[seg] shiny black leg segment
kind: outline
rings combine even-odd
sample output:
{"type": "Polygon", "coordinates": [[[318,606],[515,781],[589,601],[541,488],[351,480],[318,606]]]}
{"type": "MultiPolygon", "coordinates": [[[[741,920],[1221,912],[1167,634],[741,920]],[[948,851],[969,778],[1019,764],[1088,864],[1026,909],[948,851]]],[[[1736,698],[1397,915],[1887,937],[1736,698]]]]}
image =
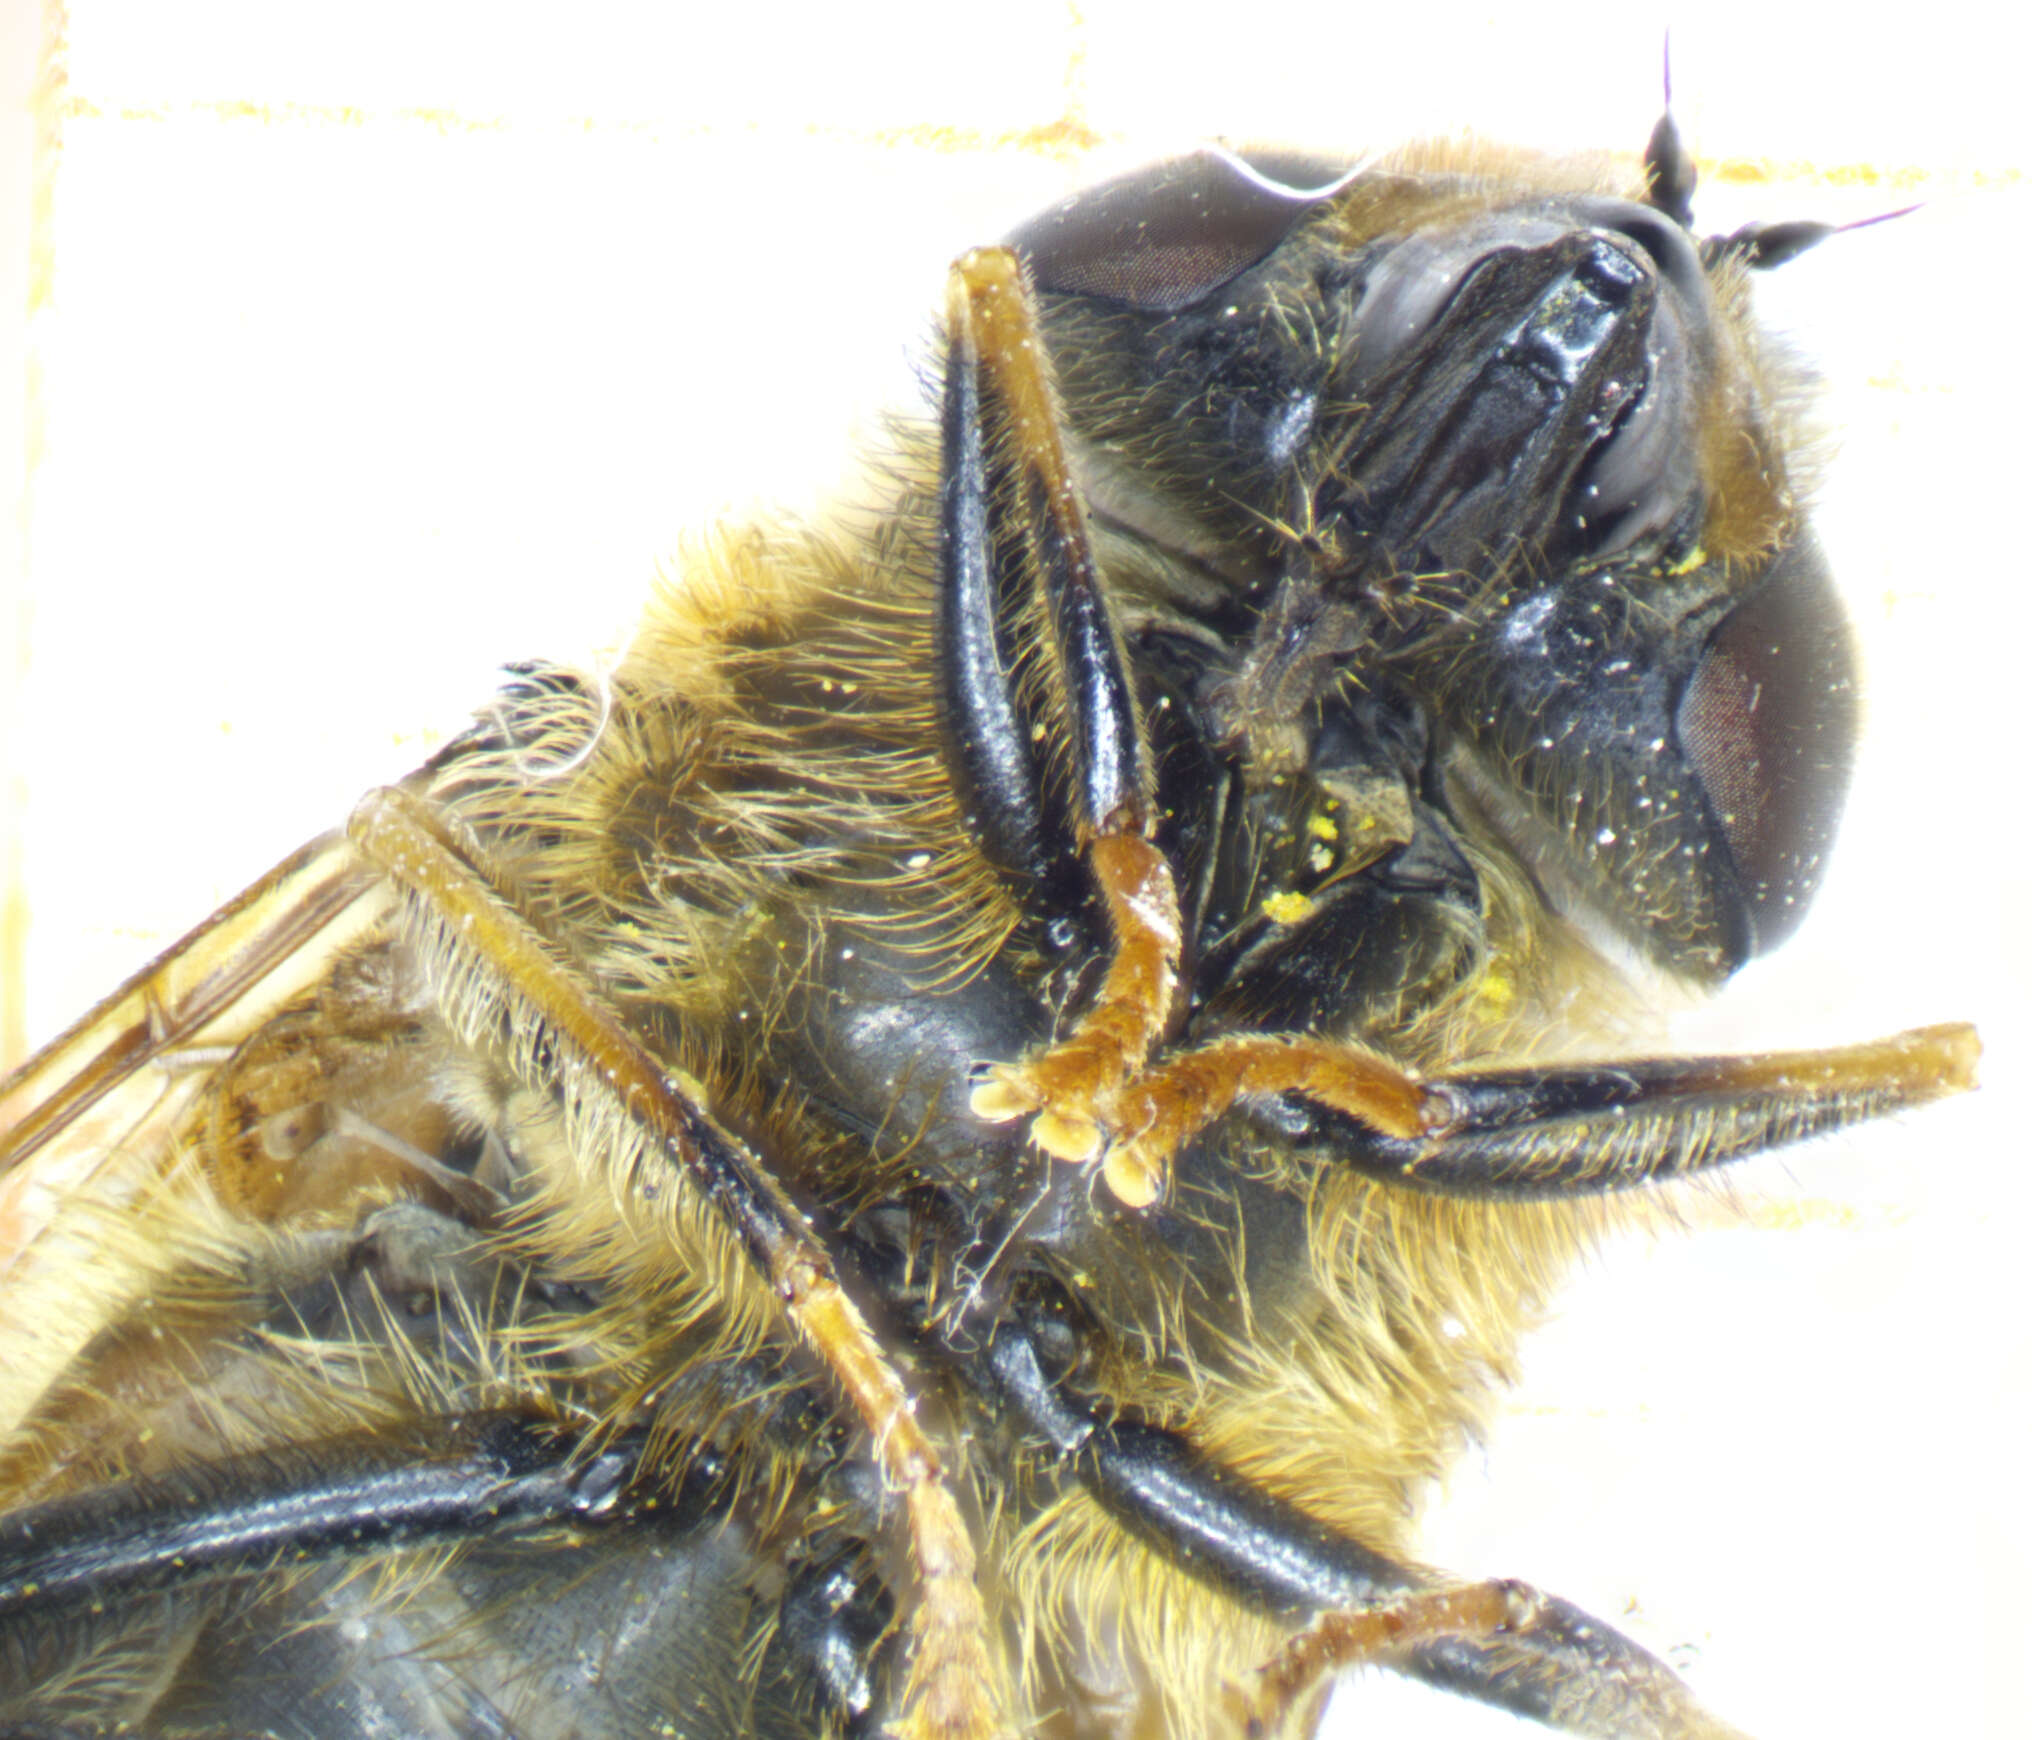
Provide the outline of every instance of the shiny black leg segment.
{"type": "Polygon", "coordinates": [[[1330,1531],[1212,1466],[1179,1435],[1126,1418],[1105,1419],[1047,1376],[1036,1338],[1023,1329],[1003,1328],[985,1355],[989,1372],[998,1392],[1030,1429],[1044,1437],[1119,1522],[1207,1580],[1253,1603],[1282,1613],[1367,1604],[1416,1582],[1403,1568],[1330,1531]]]}
{"type": "Polygon", "coordinates": [[[1597,1194],[1663,1180],[1757,1154],[1972,1086],[1979,1047],[1972,1030],[1952,1023],[1836,1050],[1752,1056],[1641,1060],[1561,1069],[1496,1071],[1436,1077],[1427,1082],[1426,1133],[1411,1138],[1386,1135],[1350,1115],[1292,1093],[1278,1097],[1281,1127],[1297,1142],[1327,1147],[1337,1159],[1380,1180],[1456,1195],[1522,1200],[1597,1194]]]}
{"type": "MultiPolygon", "coordinates": [[[[685,1734],[776,1740],[822,1732],[873,1736],[902,1649],[892,1599],[859,1538],[789,1568],[781,1595],[757,1598],[752,1545],[719,1454],[696,1445],[676,1480],[643,1462],[648,1431],[628,1433],[597,1449],[549,1422],[506,1410],[453,1422],[421,1422],[404,1436],[289,1445],[48,1503],[0,1518],[0,1735],[37,1729],[7,1722],[17,1694],[57,1686],[77,1677],[107,1685],[77,1734],[234,1732],[353,1733],[376,1711],[381,1732],[518,1733],[557,1707],[588,1737],[639,1733],[642,1713],[684,1696],[685,1734]],[[395,1603],[350,1564],[410,1548],[457,1544],[463,1551],[395,1603]],[[596,1693],[523,1669],[566,1636],[602,1669],[596,1693]],[[161,1669],[146,1723],[121,1699],[127,1662],[161,1669]],[[745,1702],[731,1664],[766,1636],[762,1668],[745,1702]],[[612,1612],[627,1613],[626,1636],[610,1634],[612,1612]]],[[[778,1411],[798,1409],[796,1393],[776,1398],[778,1411]]]]}
{"type": "Polygon", "coordinates": [[[975,820],[982,851],[1004,872],[1041,885],[1067,877],[1074,847],[1068,814],[1046,808],[1044,772],[1036,751],[1037,719],[1016,681],[1027,581],[1005,536],[997,538],[1012,488],[1007,465],[984,426],[982,360],[971,320],[957,318],[963,299],[955,297],[956,320],[948,341],[941,430],[939,655],[941,692],[962,800],[975,820]]]}
{"type": "Polygon", "coordinates": [[[1114,1516],[1147,1541],[1167,1548],[1176,1561],[1262,1606],[1280,1610],[1358,1604],[1410,1583],[1404,1573],[1388,1561],[1278,1505],[1204,1460],[1179,1436],[1129,1419],[1095,1429],[1081,1444],[1077,1459],[1082,1478],[1114,1516]]]}
{"type": "MultiPolygon", "coordinates": [[[[150,1590],[310,1560],[624,1518],[632,1512],[643,1438],[633,1433],[594,1455],[582,1456],[576,1438],[524,1416],[497,1412],[439,1424],[439,1432],[334,1440],[270,1449],[145,1480],[131,1480],[0,1516],[0,1624],[150,1590]]],[[[711,1480],[711,1459],[701,1458],[690,1479],[711,1480]]]]}
{"type": "Polygon", "coordinates": [[[954,269],[942,421],[940,659],[942,693],[959,786],[989,860],[1038,886],[1074,880],[1079,838],[1118,826],[1142,827],[1149,786],[1148,755],[1125,659],[1092,556],[1062,443],[1027,288],[1012,255],[989,249],[969,256],[954,269]],[[1043,697],[1048,691],[1062,707],[1074,791],[1061,792],[1039,747],[1052,734],[1043,697]]]}
{"type": "MultiPolygon", "coordinates": [[[[1288,1616],[1376,1607],[1407,1591],[1432,1586],[1432,1580],[1358,1544],[1215,1466],[1178,1434],[1124,1417],[1105,1417],[1048,1374],[1045,1347],[1054,1334],[1048,1307],[1031,1315],[1041,1329],[1005,1326],[984,1357],[984,1379],[1026,1427],[1049,1443],[1118,1522],[1212,1585],[1255,1607],[1288,1616]]],[[[1578,1734],[1725,1733],[1701,1713],[1692,1695],[1669,1667],[1623,1635],[1564,1600],[1516,1587],[1514,1626],[1493,1637],[1447,1639],[1416,1645],[1389,1666],[1435,1686],[1578,1734]]]]}
{"type": "Polygon", "coordinates": [[[1404,1672],[1436,1688],[1481,1701],[1569,1733],[1622,1740],[1634,1735],[1686,1736],[1714,1740],[1737,1732],[1706,1715],[1685,1685],[1666,1663],[1570,1602],[1538,1591],[1528,1591],[1528,1611],[1515,1628],[1491,1640],[1445,1639],[1415,1646],[1402,1666],[1404,1672]]]}

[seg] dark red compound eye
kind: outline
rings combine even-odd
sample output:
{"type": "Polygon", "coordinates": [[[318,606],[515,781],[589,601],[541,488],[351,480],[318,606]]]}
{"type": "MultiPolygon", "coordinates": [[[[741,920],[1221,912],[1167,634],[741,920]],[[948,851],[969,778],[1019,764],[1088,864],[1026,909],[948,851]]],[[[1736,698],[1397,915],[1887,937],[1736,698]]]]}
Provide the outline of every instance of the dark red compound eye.
{"type": "Polygon", "coordinates": [[[1019,228],[1006,239],[1028,260],[1038,289],[1092,296],[1155,313],[1172,313],[1197,302],[1263,259],[1348,179],[1316,161],[1292,156],[1270,157],[1260,166],[1220,148],[1206,147],[1185,157],[1139,169],[1075,196],[1019,228]]]}
{"type": "Polygon", "coordinates": [[[1750,933],[1749,954],[1767,953],[1795,931],[1820,882],[1848,788],[1858,720],[1853,651],[1845,618],[1818,548],[1802,538],[1780,555],[1767,577],[1721,621],[1685,688],[1676,719],[1679,744],[1698,777],[1736,868],[1750,933]]]}

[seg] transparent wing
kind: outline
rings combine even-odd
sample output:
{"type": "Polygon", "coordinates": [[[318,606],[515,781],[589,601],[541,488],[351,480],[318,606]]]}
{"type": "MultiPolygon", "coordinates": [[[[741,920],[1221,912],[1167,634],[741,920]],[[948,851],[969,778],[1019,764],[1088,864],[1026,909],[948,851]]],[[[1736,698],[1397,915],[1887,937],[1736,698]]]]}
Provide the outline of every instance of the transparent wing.
{"type": "Polygon", "coordinates": [[[184,1116],[219,1066],[282,1005],[322,977],[337,951],[381,921],[388,892],[336,831],[311,841],[169,948],[0,1084],[0,1435],[16,1426],[94,1333],[121,1314],[133,1289],[95,1260],[109,1220],[150,1192],[174,1186],[184,1116]]]}

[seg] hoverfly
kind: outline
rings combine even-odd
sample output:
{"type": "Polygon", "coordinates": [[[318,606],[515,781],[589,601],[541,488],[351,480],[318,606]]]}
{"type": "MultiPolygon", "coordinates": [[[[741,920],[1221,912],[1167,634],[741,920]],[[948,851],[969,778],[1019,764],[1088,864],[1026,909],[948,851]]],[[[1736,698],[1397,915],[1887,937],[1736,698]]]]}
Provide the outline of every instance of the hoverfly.
{"type": "Polygon", "coordinates": [[[15,1131],[23,1165],[81,1150],[139,1173],[29,1251],[87,1242],[131,1295],[96,1319],[33,1325],[39,1377],[13,1457],[13,1655],[33,1720],[344,1729],[364,1705],[521,1732],[606,1720],[711,1735],[902,1722],[926,1733],[1307,1723],[1334,1667],[1366,1660],[1585,1732],[1713,1731],[1661,1663],[1555,1595],[1437,1577],[1409,1561],[1399,1506],[1442,1460],[1553,1274],[1605,1217],[1600,1195],[1968,1084],[1973,1038],[1958,1028],[1782,1060],[1575,1064],[1552,1056],[1571,999],[1610,994],[1593,935],[1709,982],[1788,932],[1819,878],[1852,731],[1847,652],[1787,467],[1787,399],[1734,304],[1781,232],[1695,238],[1664,141],[1646,201],[1501,154],[1405,156],[1339,181],[1297,162],[1212,155],[1106,187],[961,260],[950,292],[940,435],[902,434],[890,508],[851,542],[757,527],[707,552],[609,679],[528,666],[474,730],[274,879],[23,1078],[50,1093],[15,1131]],[[257,1003],[250,968],[293,967],[309,950],[324,974],[257,1003]]]}

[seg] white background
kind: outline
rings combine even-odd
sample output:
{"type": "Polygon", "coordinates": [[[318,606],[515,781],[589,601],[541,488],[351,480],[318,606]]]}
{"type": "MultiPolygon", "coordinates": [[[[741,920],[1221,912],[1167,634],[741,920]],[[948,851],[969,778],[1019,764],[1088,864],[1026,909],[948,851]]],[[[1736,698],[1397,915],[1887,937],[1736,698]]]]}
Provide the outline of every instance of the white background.
{"type": "MultiPolygon", "coordinates": [[[[1465,127],[1524,144],[1637,151],[1657,111],[1661,16],[1647,7],[1456,8],[1423,25],[1348,4],[771,7],[704,27],[666,7],[76,1],[53,190],[35,242],[52,273],[32,322],[7,332],[24,381],[25,533],[0,627],[0,1062],[41,1039],[228,894],[454,730],[509,657],[590,655],[621,640],[646,581],[687,535],[758,496],[805,508],[851,479],[845,458],[872,407],[906,398],[946,258],[1101,171],[1202,137],[1289,138],[1351,149],[1465,127]]],[[[1984,7],[1908,9],[1895,38],[1798,5],[1707,5],[1675,30],[1678,113],[1710,172],[1698,212],[1716,230],[1755,216],[1852,218],[1924,198],[1921,214],[1831,244],[1768,282],[1774,314],[1820,362],[1843,448],[1829,474],[1822,527],[1866,643],[1872,729],[1836,873],[1806,931],[1687,1031],[1690,1045],[1837,1042],[1949,1017],[1981,1020],[1990,1049],[1981,1097],[1753,1169],[1739,1212],[1692,1204],[1699,1235],[1620,1247],[1571,1290],[1486,1449],[1471,1453],[1422,1537],[1430,1561],[1553,1587],[1669,1653],[1727,1716],[1762,1736],[2031,1732],[2023,1437],[2032,1363],[2025,1323],[2023,697],[2032,684],[2022,507],[2027,379],[2022,25],[1984,7]]],[[[1475,1734],[1509,1725],[1377,1678],[1342,1698],[1349,1734],[1475,1734]]],[[[28,164],[18,107],[8,120],[9,308],[27,249],[28,164]]],[[[33,70],[38,12],[9,0],[15,74],[33,70]]]]}

